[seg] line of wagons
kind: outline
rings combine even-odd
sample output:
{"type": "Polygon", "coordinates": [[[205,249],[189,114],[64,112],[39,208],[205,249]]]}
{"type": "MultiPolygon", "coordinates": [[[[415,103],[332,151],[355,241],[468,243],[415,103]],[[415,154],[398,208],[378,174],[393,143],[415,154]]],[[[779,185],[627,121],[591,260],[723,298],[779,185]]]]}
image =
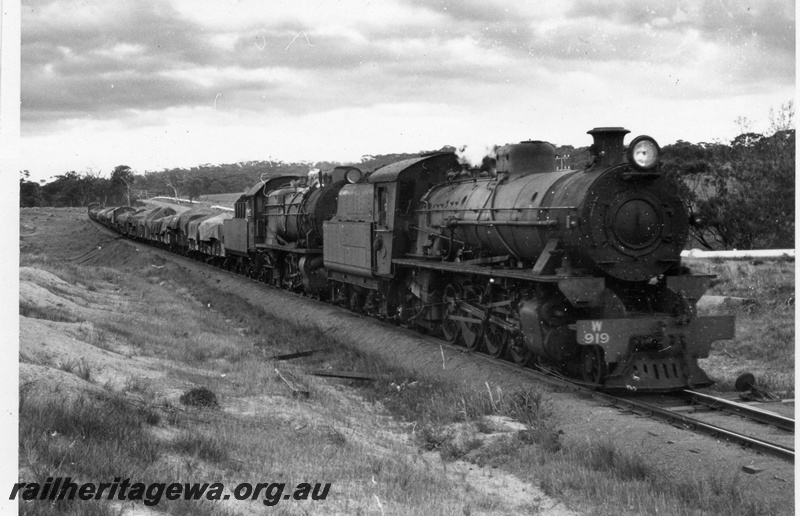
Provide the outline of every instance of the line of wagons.
{"type": "MultiPolygon", "coordinates": [[[[309,294],[317,295],[321,292],[307,287],[326,285],[326,278],[320,278],[322,259],[322,224],[335,215],[339,191],[346,185],[358,182],[364,174],[356,167],[340,166],[328,171],[311,170],[307,176],[277,176],[263,179],[238,198],[233,209],[200,207],[168,206],[151,208],[111,207],[107,208],[95,203],[88,207],[89,217],[122,235],[229,270],[244,274],[289,290],[298,291],[304,287],[309,294]]],[[[436,158],[419,158],[410,162],[426,162],[436,158]]]]}
{"type": "Polygon", "coordinates": [[[235,215],[231,212],[222,212],[207,208],[193,208],[179,212],[171,207],[144,208],[122,207],[103,208],[98,204],[88,206],[89,217],[127,237],[142,240],[157,246],[194,257],[226,258],[223,240],[223,223],[235,215]]]}

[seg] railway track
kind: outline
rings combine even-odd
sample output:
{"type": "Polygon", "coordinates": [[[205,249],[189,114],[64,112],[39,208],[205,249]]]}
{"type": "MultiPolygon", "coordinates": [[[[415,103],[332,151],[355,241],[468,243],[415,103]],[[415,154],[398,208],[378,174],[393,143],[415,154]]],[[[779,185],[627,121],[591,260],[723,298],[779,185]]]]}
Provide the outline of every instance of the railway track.
{"type": "Polygon", "coordinates": [[[718,410],[737,415],[783,430],[787,432],[794,433],[794,419],[782,415],[772,411],[762,409],[756,406],[751,405],[694,391],[687,390],[683,392],[693,404],[698,404],[706,407],[712,410],[718,410]]]}
{"type": "MultiPolygon", "coordinates": [[[[790,462],[794,463],[794,446],[786,443],[767,439],[753,434],[753,432],[764,433],[762,429],[749,425],[751,430],[746,431],[735,429],[731,426],[712,423],[699,417],[687,415],[674,407],[667,407],[635,399],[617,397],[599,393],[598,395],[603,397],[615,406],[624,410],[663,421],[674,426],[738,444],[746,448],[771,455],[790,462]]],[[[761,415],[755,416],[755,411],[740,409],[738,415],[761,424],[761,415]]],[[[790,424],[793,429],[794,420],[772,413],[775,417],[780,419],[786,424],[790,424]]],[[[793,430],[784,432],[786,437],[793,441],[793,430]]]]}
{"type": "MultiPolygon", "coordinates": [[[[759,429],[751,425],[751,430],[747,432],[713,423],[696,416],[696,414],[707,411],[723,411],[764,426],[768,426],[782,433],[783,440],[793,443],[794,419],[783,416],[757,407],[694,391],[684,391],[674,394],[659,396],[650,395],[642,396],[633,395],[625,397],[599,391],[592,387],[543,369],[525,367],[459,346],[434,337],[416,334],[440,346],[459,352],[472,354],[476,359],[488,362],[500,367],[508,368],[542,382],[583,393],[621,411],[662,421],[678,428],[703,434],[737,444],[757,452],[767,454],[794,463],[794,446],[785,443],[768,440],[752,434],[759,429]]],[[[95,226],[115,238],[125,238],[92,220],[95,226]]],[[[216,271],[238,278],[243,276],[205,263],[216,271]]],[[[169,253],[192,263],[203,263],[185,256],[169,253]]],[[[155,250],[169,251],[149,246],[155,250]]],[[[264,285],[255,279],[248,278],[257,283],[264,285]]],[[[335,307],[342,310],[348,311],[341,307],[335,307]]],[[[394,328],[399,327],[384,323],[394,328]]]]}
{"type": "MultiPolygon", "coordinates": [[[[675,427],[706,435],[740,445],[751,450],[767,454],[794,463],[794,446],[753,435],[767,425],[778,429],[783,441],[793,442],[794,428],[794,419],[753,406],[693,391],[683,391],[679,393],[660,396],[649,395],[640,397],[633,395],[625,397],[599,391],[580,385],[574,381],[555,376],[548,372],[525,368],[479,353],[474,353],[476,358],[504,367],[520,371],[538,380],[561,387],[568,387],[604,402],[625,412],[662,421],[675,427]],[[692,407],[697,414],[705,411],[723,411],[729,414],[734,414],[751,422],[748,432],[733,428],[729,425],[723,426],[686,413],[685,407],[692,407]]],[[[432,339],[442,346],[465,352],[465,348],[452,345],[438,339],[432,339]]]]}

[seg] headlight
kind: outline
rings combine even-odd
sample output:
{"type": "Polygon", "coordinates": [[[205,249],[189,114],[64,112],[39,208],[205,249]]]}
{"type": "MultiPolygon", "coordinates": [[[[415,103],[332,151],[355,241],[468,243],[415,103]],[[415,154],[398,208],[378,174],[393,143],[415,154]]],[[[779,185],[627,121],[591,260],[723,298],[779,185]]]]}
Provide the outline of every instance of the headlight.
{"type": "Polygon", "coordinates": [[[345,178],[349,184],[353,184],[357,182],[361,179],[362,175],[361,171],[355,168],[351,168],[351,169],[347,171],[345,178]]]}
{"type": "Polygon", "coordinates": [[[629,146],[627,152],[628,162],[636,168],[642,170],[649,170],[653,168],[657,165],[660,155],[660,149],[656,141],[652,138],[648,136],[639,136],[632,141],[629,146]]]}

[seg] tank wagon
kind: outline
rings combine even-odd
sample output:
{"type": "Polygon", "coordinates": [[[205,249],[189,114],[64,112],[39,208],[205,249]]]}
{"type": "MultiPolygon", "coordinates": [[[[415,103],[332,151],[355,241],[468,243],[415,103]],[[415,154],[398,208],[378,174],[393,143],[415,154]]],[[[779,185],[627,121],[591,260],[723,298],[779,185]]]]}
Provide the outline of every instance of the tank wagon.
{"type": "MultiPolygon", "coordinates": [[[[699,317],[695,306],[713,277],[692,274],[679,262],[692,220],[674,182],[660,172],[658,144],[649,136],[639,136],[626,145],[624,128],[608,127],[590,130],[592,161],[582,170],[557,170],[553,145],[538,140],[499,147],[492,168],[481,174],[466,172],[453,153],[435,153],[386,165],[366,175],[354,167],[341,167],[308,177],[290,176],[262,180],[237,201],[233,217],[225,221],[216,235],[217,245],[196,249],[205,260],[286,289],[297,291],[426,332],[437,333],[452,342],[524,365],[536,364],[598,388],[635,391],[664,391],[710,384],[697,359],[707,357],[713,341],[733,338],[734,322],[732,316],[699,317]]],[[[137,229],[125,229],[125,216],[147,220],[147,215],[129,211],[117,217],[116,229],[142,239],[137,229]]],[[[108,225],[108,218],[95,206],[97,218],[108,225]]]]}

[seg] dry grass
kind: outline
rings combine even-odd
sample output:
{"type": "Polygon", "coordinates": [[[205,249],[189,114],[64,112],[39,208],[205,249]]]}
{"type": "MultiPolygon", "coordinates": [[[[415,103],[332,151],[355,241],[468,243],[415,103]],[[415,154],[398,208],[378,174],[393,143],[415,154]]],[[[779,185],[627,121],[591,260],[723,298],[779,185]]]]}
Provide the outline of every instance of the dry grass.
{"type": "Polygon", "coordinates": [[[56,322],[66,322],[71,323],[84,321],[85,320],[64,309],[60,308],[44,308],[26,303],[21,302],[19,306],[19,315],[27,317],[48,320],[56,322]]]}
{"type": "MultiPolygon", "coordinates": [[[[145,272],[146,281],[120,274],[116,288],[124,293],[127,309],[105,315],[104,321],[93,321],[89,340],[99,340],[109,350],[169,360],[171,364],[189,367],[166,369],[173,382],[188,382],[216,393],[221,406],[267,397],[267,403],[279,403],[273,412],[267,405],[246,416],[210,408],[183,408],[155,393],[153,383],[134,375],[121,380],[120,392],[103,405],[85,402],[78,406],[60,405],[57,400],[42,406],[30,399],[23,402],[21,447],[32,469],[48,475],[75,476],[102,481],[122,475],[146,482],[220,478],[230,485],[255,479],[292,485],[307,481],[334,482],[330,498],[343,513],[366,513],[374,511],[378,502],[402,514],[449,514],[460,502],[459,490],[434,466],[406,450],[408,445],[396,438],[382,450],[372,451],[371,434],[385,426],[385,417],[375,409],[343,411],[337,404],[341,396],[322,380],[308,379],[312,404],[297,406],[265,357],[297,350],[339,345],[317,330],[307,331],[270,318],[234,296],[208,291],[202,282],[173,282],[170,275],[182,276],[168,267],[145,272]],[[59,420],[90,421],[103,429],[90,431],[65,425],[59,420]],[[128,394],[135,394],[143,411],[121,410],[128,394]],[[47,436],[55,432],[64,442],[56,447],[47,436]],[[70,446],[79,433],[81,447],[70,446]]],[[[175,514],[216,513],[222,508],[218,504],[205,507],[197,502],[162,502],[163,508],[175,514]]],[[[337,366],[377,371],[381,364],[346,351],[337,357],[337,366]]],[[[99,294],[103,287],[91,282],[92,270],[71,269],[68,275],[75,284],[94,286],[99,294]]],[[[82,362],[62,364],[63,369],[91,381],[94,371],[82,362]]],[[[42,264],[57,276],[62,272],[58,264],[42,264]]],[[[99,509],[113,514],[115,509],[99,505],[99,509]]],[[[72,511],[65,503],[57,511],[72,511]]],[[[291,509],[276,507],[278,513],[291,509]]],[[[322,506],[310,509],[328,511],[322,506]]]]}
{"type": "Polygon", "coordinates": [[[145,420],[151,420],[146,409],[132,409],[123,398],[114,397],[104,400],[80,398],[73,402],[66,403],[61,400],[31,399],[21,391],[20,406],[20,456],[41,485],[47,476],[65,476],[99,478],[112,478],[116,476],[139,477],[159,458],[159,446],[144,428],[145,420]]]}
{"type": "Polygon", "coordinates": [[[57,363],[56,366],[63,371],[74,374],[85,381],[89,382],[92,380],[91,375],[91,365],[86,360],[82,359],[76,360],[72,359],[61,363],[57,363]]]}
{"type": "MultiPolygon", "coordinates": [[[[417,377],[343,343],[318,329],[301,328],[273,318],[234,295],[215,290],[168,261],[162,268],[132,268],[130,274],[110,269],[86,268],[39,258],[37,265],[86,290],[85,302],[113,291],[124,298],[124,308],[93,321],[89,340],[106,350],[161,359],[171,385],[189,385],[213,392],[220,407],[180,405],[177,394],[168,399],[159,385],[138,375],[126,376],[119,391],[102,400],[83,399],[71,404],[21,397],[20,456],[33,477],[78,475],[101,482],[120,475],[145,482],[222,480],[231,486],[238,482],[334,482],[328,502],[318,505],[288,503],[274,507],[276,513],[313,512],[420,514],[535,512],[543,508],[533,501],[518,506],[492,495],[477,493],[467,482],[448,473],[448,465],[459,459],[507,472],[575,506],[592,509],[593,514],[770,514],[776,508],[741,498],[738,477],[721,475],[676,480],[632,449],[623,449],[598,437],[581,442],[564,442],[548,396],[536,390],[505,392],[495,389],[473,389],[430,378],[417,377]],[[294,400],[276,373],[269,356],[311,349],[328,349],[300,362],[307,367],[359,371],[377,379],[348,388],[340,384],[298,375],[312,396],[306,401],[294,400]],[[503,416],[523,423],[522,429],[498,433],[488,418],[503,416]]],[[[744,314],[745,328],[755,328],[759,317],[776,317],[775,326],[784,329],[770,339],[781,342],[773,353],[778,362],[794,327],[782,326],[794,306],[781,313],[760,306],[744,314]]],[[[715,286],[718,292],[751,287],[762,293],[784,288],[753,271],[736,269],[738,276],[715,286]]],[[[64,505],[23,504],[23,512],[116,514],[120,507],[101,504],[64,505]]],[[[164,501],[159,508],[173,514],[215,514],[242,510],[235,505],[164,501]]],[[[728,351],[753,360],[765,336],[754,334],[726,345],[728,351]]],[[[54,317],[63,321],[83,320],[81,314],[43,313],[30,306],[20,308],[32,317],[54,317]]],[[[61,367],[90,382],[97,372],[86,364],[70,363],[61,367]]],[[[255,500],[254,511],[264,507],[255,500]]]]}
{"type": "Polygon", "coordinates": [[[725,305],[721,309],[736,316],[736,338],[731,341],[723,341],[715,344],[710,359],[702,361],[701,365],[717,383],[716,388],[722,390],[733,390],[733,384],[739,375],[748,371],[755,374],[759,385],[781,397],[794,398],[795,318],[795,269],[793,261],[783,260],[764,261],[728,260],[698,260],[689,264],[694,272],[717,275],[709,294],[745,298],[744,302],[725,305]]]}

